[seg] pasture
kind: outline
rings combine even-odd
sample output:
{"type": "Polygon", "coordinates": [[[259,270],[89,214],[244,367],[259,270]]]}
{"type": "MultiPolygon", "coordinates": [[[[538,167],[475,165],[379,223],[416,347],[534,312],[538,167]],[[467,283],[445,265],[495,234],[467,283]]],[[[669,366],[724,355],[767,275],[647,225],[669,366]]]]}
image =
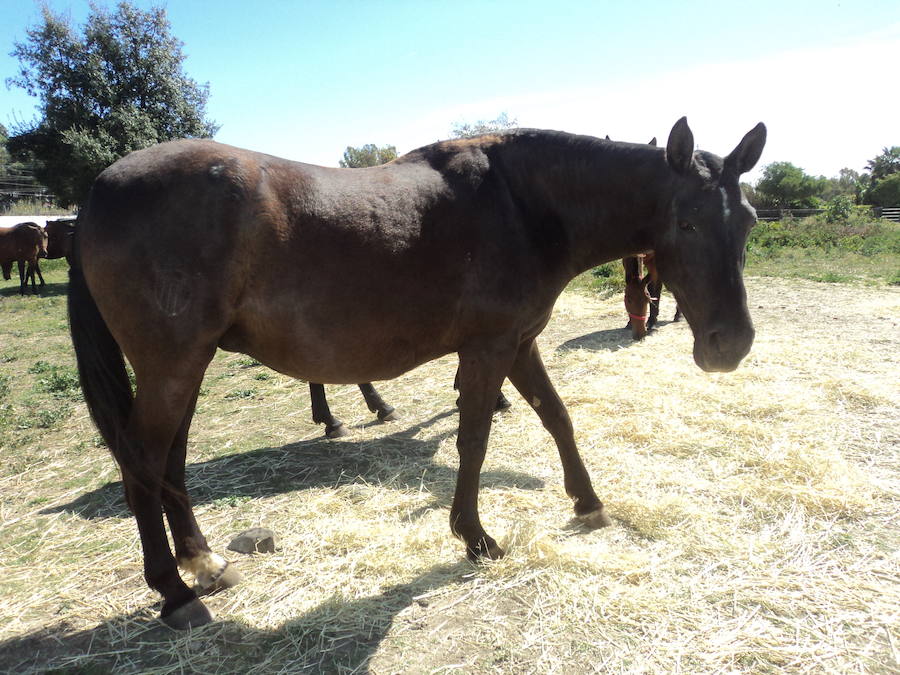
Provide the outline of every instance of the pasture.
{"type": "Polygon", "coordinates": [[[275,530],[277,550],[271,554],[226,553],[244,576],[242,585],[205,599],[217,622],[183,634],[169,630],[157,620],[159,598],[145,586],[137,528],[124,503],[118,472],[81,402],[65,311],[65,262],[43,263],[48,284],[44,297],[19,297],[12,283],[0,288],[0,671],[24,673],[336,672],[343,673],[708,673],[896,673],[900,662],[900,289],[750,276],[747,286],[758,337],[750,354],[734,374],[705,374],[693,364],[688,325],[669,323],[675,302],[663,295],[660,330],[639,344],[630,340],[620,294],[604,297],[571,290],[562,296],[540,343],[547,368],[570,412],[583,456],[615,525],[586,532],[573,521],[554,442],[508,383],[503,387],[514,408],[495,417],[479,497],[482,519],[507,552],[506,559],[473,566],[446,527],[457,470],[454,356],[441,358],[378,388],[403,419],[378,425],[353,386],[327,387],[329,401],[352,435],[330,442],[312,421],[306,385],[272,372],[245,356],[219,352],[205,377],[189,444],[188,482],[201,526],[215,551],[223,553],[232,536],[253,525],[275,530]]]}

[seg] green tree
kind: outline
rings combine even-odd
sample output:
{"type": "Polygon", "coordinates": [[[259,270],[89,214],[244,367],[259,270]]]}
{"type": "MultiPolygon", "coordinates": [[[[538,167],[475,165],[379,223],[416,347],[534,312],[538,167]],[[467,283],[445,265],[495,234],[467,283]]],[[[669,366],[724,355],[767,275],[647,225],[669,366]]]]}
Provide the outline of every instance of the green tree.
{"type": "Polygon", "coordinates": [[[866,192],[866,202],[876,206],[900,206],[900,173],[893,173],[879,181],[866,192]]]}
{"type": "Polygon", "coordinates": [[[842,168],[838,176],[826,179],[821,197],[824,200],[829,202],[839,196],[845,196],[857,202],[861,191],[861,176],[859,172],[848,168],[842,168]]]}
{"type": "Polygon", "coordinates": [[[170,34],[170,26],[164,8],[141,11],[123,0],[114,12],[92,4],[90,14],[81,31],[74,29],[66,18],[44,7],[42,22],[27,30],[27,40],[16,43],[11,55],[19,58],[19,74],[7,80],[7,85],[20,87],[39,99],[40,119],[15,131],[8,146],[14,155],[30,152],[39,160],[36,170],[37,179],[51,189],[62,205],[78,204],[84,199],[95,176],[107,166],[129,152],[167,140],[185,137],[211,137],[219,127],[204,117],[209,85],[199,85],[183,72],[183,43],[170,34]]]}
{"type": "Polygon", "coordinates": [[[470,138],[482,134],[513,129],[518,127],[518,123],[516,119],[510,120],[506,112],[501,112],[496,119],[486,121],[480,120],[474,123],[455,123],[451,130],[451,138],[470,138]]]}
{"type": "Polygon", "coordinates": [[[823,176],[816,177],[808,175],[800,168],[789,162],[775,162],[764,167],[762,175],[755,187],[759,208],[815,208],[822,203],[821,196],[824,192],[827,181],[823,176]]]}
{"type": "Polygon", "coordinates": [[[866,167],[872,179],[873,185],[890,175],[900,172],[900,146],[894,146],[890,148],[885,147],[880,155],[873,159],[868,161],[866,167]]]}
{"type": "Polygon", "coordinates": [[[395,146],[389,145],[378,147],[373,144],[367,144],[357,148],[348,146],[344,152],[343,157],[339,162],[339,166],[343,168],[362,168],[380,165],[391,161],[397,158],[397,152],[395,146]]]}

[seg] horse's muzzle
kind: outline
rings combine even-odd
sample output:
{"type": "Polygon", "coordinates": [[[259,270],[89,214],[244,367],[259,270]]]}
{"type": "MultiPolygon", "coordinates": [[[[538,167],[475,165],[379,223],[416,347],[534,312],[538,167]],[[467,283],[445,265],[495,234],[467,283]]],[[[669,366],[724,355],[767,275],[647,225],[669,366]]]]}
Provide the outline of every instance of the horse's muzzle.
{"type": "Polygon", "coordinates": [[[695,337],[693,353],[696,364],[706,372],[729,372],[735,370],[745,356],[749,353],[756,334],[751,323],[746,324],[732,327],[718,326],[710,329],[695,337]]]}

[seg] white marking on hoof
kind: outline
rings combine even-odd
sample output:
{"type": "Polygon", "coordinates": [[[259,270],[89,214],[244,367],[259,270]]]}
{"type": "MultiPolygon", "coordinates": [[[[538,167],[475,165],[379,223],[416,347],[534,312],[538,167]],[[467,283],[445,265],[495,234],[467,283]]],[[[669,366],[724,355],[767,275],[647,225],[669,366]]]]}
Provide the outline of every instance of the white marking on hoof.
{"type": "Polygon", "coordinates": [[[199,588],[206,592],[236,585],[241,580],[238,572],[230,567],[229,563],[221,556],[215,553],[206,553],[181,562],[181,567],[194,575],[199,588]]]}
{"type": "Polygon", "coordinates": [[[587,526],[593,529],[598,529],[612,525],[612,521],[606,513],[604,508],[602,507],[589,513],[577,516],[580,521],[587,526]]]}

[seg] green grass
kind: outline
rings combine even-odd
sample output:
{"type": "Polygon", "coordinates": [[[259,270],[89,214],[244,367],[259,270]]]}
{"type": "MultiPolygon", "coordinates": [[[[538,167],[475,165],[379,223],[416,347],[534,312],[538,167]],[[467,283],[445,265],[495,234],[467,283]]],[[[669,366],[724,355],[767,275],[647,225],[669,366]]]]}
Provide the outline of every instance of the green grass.
{"type": "Polygon", "coordinates": [[[874,285],[900,283],[900,224],[870,218],[855,212],[847,221],[829,223],[822,217],[758,223],[748,240],[747,274],[791,278],[800,278],[831,283],[853,282],[874,285]]]}

